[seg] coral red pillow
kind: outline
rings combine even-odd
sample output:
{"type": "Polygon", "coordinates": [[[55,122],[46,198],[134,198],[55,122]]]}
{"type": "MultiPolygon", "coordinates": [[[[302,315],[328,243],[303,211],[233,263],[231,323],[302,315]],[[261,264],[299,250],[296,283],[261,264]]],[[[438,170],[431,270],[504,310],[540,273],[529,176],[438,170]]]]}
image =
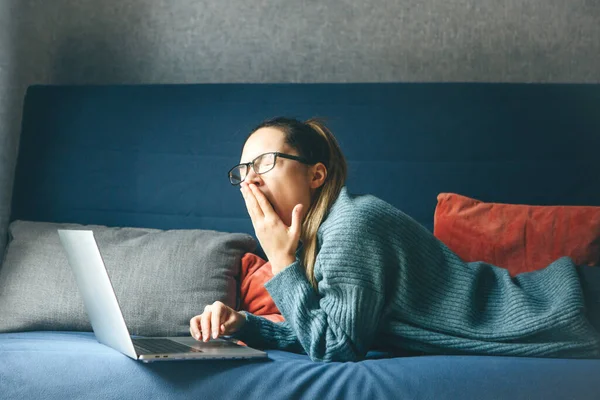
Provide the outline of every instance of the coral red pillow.
{"type": "Polygon", "coordinates": [[[277,322],[285,321],[268,292],[263,285],[273,277],[270,263],[252,253],[247,253],[242,257],[241,264],[240,308],[255,315],[259,315],[272,321],[277,322]]]}
{"type": "Polygon", "coordinates": [[[543,268],[562,256],[570,256],[577,265],[600,265],[600,207],[588,206],[540,206],[494,203],[488,203],[453,193],[442,193],[437,196],[438,201],[434,218],[434,235],[465,261],[482,261],[508,269],[511,275],[543,268]]]}

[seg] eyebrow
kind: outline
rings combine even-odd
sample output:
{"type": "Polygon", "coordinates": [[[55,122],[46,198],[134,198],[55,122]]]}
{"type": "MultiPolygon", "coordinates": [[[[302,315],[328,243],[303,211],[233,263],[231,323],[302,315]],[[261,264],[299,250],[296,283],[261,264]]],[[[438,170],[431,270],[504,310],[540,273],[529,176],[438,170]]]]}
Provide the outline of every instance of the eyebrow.
{"type": "Polygon", "coordinates": [[[269,150],[271,151],[266,151],[262,152],[255,156],[250,159],[250,161],[242,162],[241,160],[239,164],[246,164],[250,162],[259,156],[264,154],[269,153],[275,152],[284,153],[283,151],[277,150],[269,150]]]}

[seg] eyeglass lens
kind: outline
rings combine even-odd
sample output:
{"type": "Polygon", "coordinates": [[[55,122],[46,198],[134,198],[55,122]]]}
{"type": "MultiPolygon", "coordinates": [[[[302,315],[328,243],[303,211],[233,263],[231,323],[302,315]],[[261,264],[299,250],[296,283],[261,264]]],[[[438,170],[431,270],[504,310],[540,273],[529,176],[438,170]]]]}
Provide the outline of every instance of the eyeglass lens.
{"type": "MultiPolygon", "coordinates": [[[[270,170],[274,167],[275,163],[275,154],[271,153],[267,153],[260,156],[254,159],[252,163],[254,171],[258,174],[262,174],[270,170]]],[[[242,182],[245,178],[248,172],[247,165],[240,165],[231,171],[230,176],[231,183],[238,184],[242,182]]]]}

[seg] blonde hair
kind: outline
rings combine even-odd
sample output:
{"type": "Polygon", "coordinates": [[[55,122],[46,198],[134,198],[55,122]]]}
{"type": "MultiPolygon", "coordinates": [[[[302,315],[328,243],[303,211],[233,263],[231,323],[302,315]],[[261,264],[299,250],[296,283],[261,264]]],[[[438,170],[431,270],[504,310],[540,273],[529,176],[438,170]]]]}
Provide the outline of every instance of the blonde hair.
{"type": "Polygon", "coordinates": [[[327,177],[323,185],[316,191],[311,203],[311,206],[303,221],[301,238],[303,245],[302,258],[307,277],[316,291],[317,285],[314,275],[314,268],[318,252],[317,245],[317,231],[323,221],[326,217],[332,205],[335,201],[345,183],[347,172],[347,167],[345,158],[336,139],[332,133],[321,120],[315,119],[310,119],[304,122],[315,130],[326,140],[329,151],[327,167],[327,177]]]}
{"type": "Polygon", "coordinates": [[[278,117],[263,122],[250,133],[249,137],[257,130],[264,127],[272,127],[280,129],[284,133],[286,144],[296,150],[300,156],[306,159],[312,165],[320,162],[324,164],[327,170],[327,175],[323,185],[314,192],[309,209],[305,214],[302,225],[302,231],[300,239],[303,245],[301,253],[301,261],[304,267],[306,276],[316,291],[317,284],[314,274],[314,269],[318,252],[317,233],[320,226],[327,216],[332,205],[338,197],[341,190],[345,183],[347,175],[347,164],[338,142],[333,134],[327,127],[322,119],[312,118],[303,122],[292,118],[278,117]]]}

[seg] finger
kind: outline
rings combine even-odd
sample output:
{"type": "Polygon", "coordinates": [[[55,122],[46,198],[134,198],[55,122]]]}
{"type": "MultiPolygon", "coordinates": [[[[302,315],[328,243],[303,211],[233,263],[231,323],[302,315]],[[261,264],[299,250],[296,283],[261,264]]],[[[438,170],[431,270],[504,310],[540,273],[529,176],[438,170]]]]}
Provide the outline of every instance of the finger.
{"type": "Polygon", "coordinates": [[[241,190],[245,200],[248,211],[251,215],[251,219],[254,215],[253,220],[264,216],[264,215],[261,209],[255,196],[250,188],[246,185],[244,185],[241,190]]]}
{"type": "Polygon", "coordinates": [[[202,315],[201,314],[195,317],[195,321],[194,330],[195,336],[197,340],[201,340],[202,336],[201,329],[200,323],[201,325],[201,317],[202,315]]]}
{"type": "Polygon", "coordinates": [[[198,340],[199,340],[200,336],[199,321],[200,323],[200,316],[194,316],[190,321],[190,332],[191,336],[198,340]]]}
{"type": "Polygon", "coordinates": [[[224,329],[228,334],[232,334],[239,330],[247,318],[244,314],[230,309],[230,312],[228,318],[223,325],[224,325],[224,329]]]}
{"type": "Polygon", "coordinates": [[[210,306],[205,307],[205,311],[201,316],[201,326],[202,340],[205,342],[209,340],[210,336],[210,328],[211,310],[210,306]]]}
{"type": "Polygon", "coordinates": [[[294,208],[292,212],[292,217],[291,222],[290,231],[294,237],[299,239],[300,235],[301,235],[302,219],[302,215],[303,205],[301,204],[297,204],[294,208]]]}
{"type": "Polygon", "coordinates": [[[247,184],[243,182],[240,185],[240,192],[242,196],[247,209],[250,216],[253,220],[254,216],[252,210],[251,211],[248,205],[248,202],[246,198],[246,190],[247,184]]]}
{"type": "Polygon", "coordinates": [[[218,337],[219,333],[219,328],[221,324],[221,316],[223,311],[223,307],[222,306],[218,304],[214,304],[211,318],[211,322],[212,338],[215,339],[218,337]]]}
{"type": "Polygon", "coordinates": [[[236,330],[232,329],[235,324],[236,318],[235,320],[235,316],[233,312],[229,312],[228,318],[224,321],[222,323],[220,328],[222,336],[223,335],[227,335],[232,333],[236,330]]]}
{"type": "Polygon", "coordinates": [[[278,217],[273,208],[262,191],[261,191],[253,184],[249,184],[249,187],[257,202],[262,212],[265,216],[278,217]]]}

